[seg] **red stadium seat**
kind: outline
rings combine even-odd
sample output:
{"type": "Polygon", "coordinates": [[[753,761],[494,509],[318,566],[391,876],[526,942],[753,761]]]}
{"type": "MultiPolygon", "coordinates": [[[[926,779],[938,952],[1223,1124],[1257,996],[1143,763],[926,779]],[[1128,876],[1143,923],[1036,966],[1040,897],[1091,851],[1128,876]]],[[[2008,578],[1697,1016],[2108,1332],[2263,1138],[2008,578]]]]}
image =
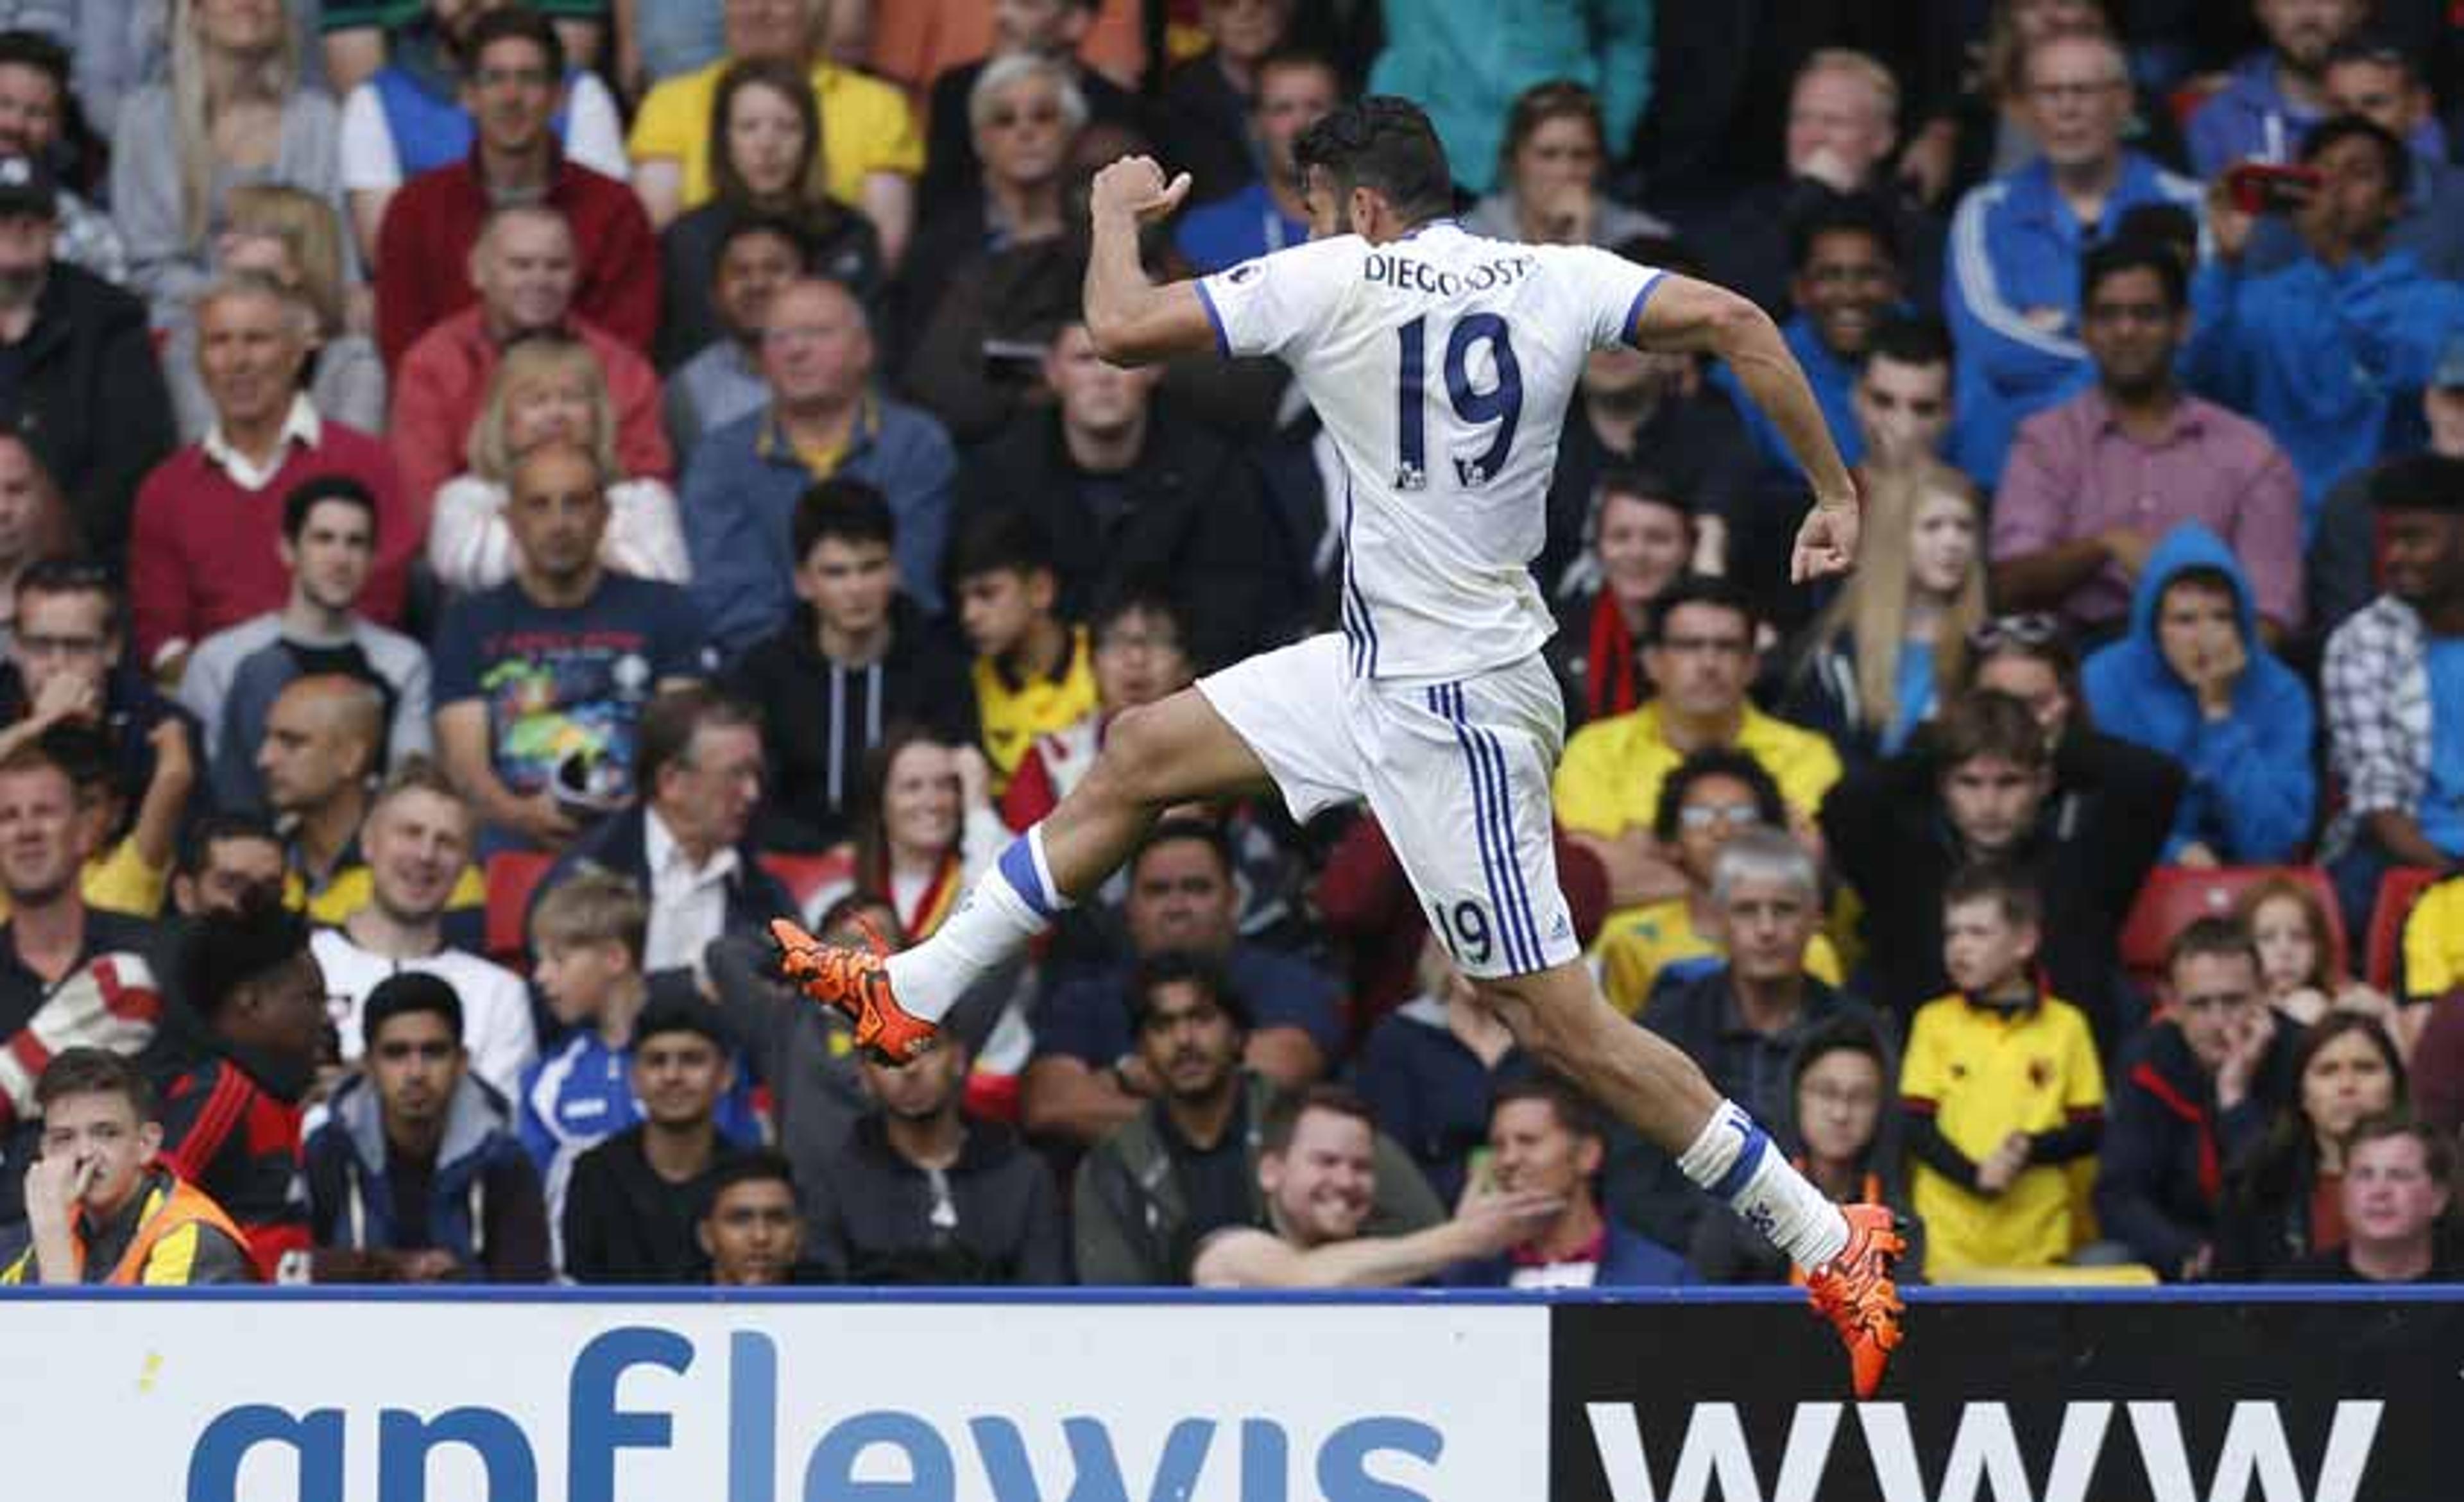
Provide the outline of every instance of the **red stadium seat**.
{"type": "Polygon", "coordinates": [[[2422,893],[2450,873],[2435,868],[2395,867],[2384,875],[2374,901],[2367,937],[2365,982],[2376,989],[2392,994],[2396,980],[2406,919],[2422,893]]]}
{"type": "Polygon", "coordinates": [[[841,848],[817,855],[764,853],[759,857],[759,864],[784,885],[800,910],[807,908],[814,895],[829,886],[848,881],[853,872],[853,855],[850,850],[841,848]]]}
{"type": "Polygon", "coordinates": [[[2199,917],[2229,913],[2244,890],[2271,877],[2290,876],[2309,887],[2321,900],[2329,918],[2331,972],[2342,973],[2347,949],[2333,886],[2323,870],[2314,866],[2249,866],[2200,869],[2166,865],[2151,872],[2123,926],[2119,943],[2124,967],[2135,981],[2146,985],[2161,981],[2167,950],[2181,929],[2199,917]]]}
{"type": "Polygon", "coordinates": [[[488,959],[520,973],[528,973],[526,919],[534,893],[557,858],[545,852],[505,851],[490,857],[485,867],[486,890],[484,936],[488,959]]]}

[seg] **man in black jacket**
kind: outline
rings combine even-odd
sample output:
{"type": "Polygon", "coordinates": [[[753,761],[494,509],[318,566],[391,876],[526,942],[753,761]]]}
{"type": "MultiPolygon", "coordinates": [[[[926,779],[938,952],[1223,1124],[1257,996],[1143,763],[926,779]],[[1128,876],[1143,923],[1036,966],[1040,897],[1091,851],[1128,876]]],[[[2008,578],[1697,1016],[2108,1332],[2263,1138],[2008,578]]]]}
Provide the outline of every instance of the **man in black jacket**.
{"type": "Polygon", "coordinates": [[[1894,1015],[1903,1035],[1914,1007],[1952,988],[1943,966],[1942,899],[1951,872],[1971,862],[2006,862],[2030,874],[2045,896],[2042,963],[2053,990],[2084,1011],[2108,1057],[2137,1021],[2122,982],[2118,931],[2170,828],[2185,774],[2168,760],[2072,725],[2054,739],[2026,703],[2007,694],[1980,689],[1952,701],[1911,750],[1854,774],[1835,787],[1820,810],[1823,834],[1836,864],[1865,903],[1870,1000],[1894,1015]]]}
{"type": "Polygon", "coordinates": [[[670,689],[645,709],[638,731],[636,780],[642,802],[603,821],[561,857],[537,890],[540,895],[586,865],[634,879],[651,901],[651,920],[641,961],[646,972],[690,968],[701,974],[706,946],[724,933],[759,932],[774,917],[796,916],[798,909],[782,885],[759,863],[747,832],[761,791],[763,767],[759,717],[751,705],[699,685],[670,689]]]}
{"type": "Polygon", "coordinates": [[[728,1041],[716,1011],[694,998],[649,1005],[635,1024],[628,1080],[643,1108],[643,1121],[581,1154],[565,1191],[561,1223],[561,1271],[578,1283],[637,1284],[695,1282],[706,1259],[693,1235],[696,1222],[713,1191],[717,1171],[740,1153],[716,1130],[715,1108],[732,1082],[728,1041]]]}
{"type": "Polygon", "coordinates": [[[1058,404],[1024,415],[962,468],[957,488],[957,531],[990,509],[1032,514],[1054,541],[1065,618],[1084,619],[1094,601],[1114,593],[1130,579],[1161,582],[1184,612],[1189,651],[1202,671],[1265,646],[1260,628],[1294,587],[1281,577],[1257,475],[1243,458],[1216,436],[1153,402],[1160,368],[1123,369],[1102,361],[1082,322],[1059,330],[1044,366],[1058,404]]]}
{"type": "Polygon", "coordinates": [[[47,166],[28,157],[0,158],[0,418],[26,434],[57,483],[89,548],[99,557],[115,558],[124,553],[136,490],[146,473],[177,446],[169,397],[151,345],[146,308],[141,300],[78,267],[53,258],[58,231],[56,186],[47,166]]]}
{"type": "Polygon", "coordinates": [[[844,1143],[802,1187],[810,1232],[807,1255],[838,1280],[860,1284],[1056,1285],[1068,1282],[1067,1257],[1057,1196],[1046,1166],[1003,1125],[971,1118],[961,1109],[971,1051],[954,1039],[902,1066],[865,1060],[861,1072],[879,1108],[859,1119],[844,1143]]]}
{"type": "Polygon", "coordinates": [[[2095,1198],[2101,1229],[2167,1278],[2200,1278],[2210,1270],[2225,1172],[2267,1127],[2290,1075],[2291,1029],[2278,1027],[2263,992],[2259,954],[2247,929],[2230,917],[2210,915],[2193,920],[2174,939],[2167,956],[2167,1018],[2146,1028],[2126,1049],[2111,1089],[2095,1198]]]}
{"type": "Polygon", "coordinates": [[[726,676],[733,692],[763,709],[762,736],[768,771],[755,841],[766,850],[819,850],[849,837],[866,758],[891,726],[920,723],[953,744],[973,744],[979,731],[968,658],[953,639],[928,623],[902,586],[895,562],[895,518],[883,493],[862,480],[840,476],[819,482],[800,498],[792,521],[797,606],[782,630],[749,649],[726,676]]]}

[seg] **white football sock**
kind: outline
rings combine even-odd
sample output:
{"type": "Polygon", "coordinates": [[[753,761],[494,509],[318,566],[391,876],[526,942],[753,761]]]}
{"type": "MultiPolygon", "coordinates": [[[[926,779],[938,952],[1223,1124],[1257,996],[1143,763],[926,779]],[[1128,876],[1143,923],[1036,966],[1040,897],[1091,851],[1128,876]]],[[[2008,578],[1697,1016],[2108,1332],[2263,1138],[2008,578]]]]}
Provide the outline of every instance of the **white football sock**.
{"type": "Polygon", "coordinates": [[[1694,1143],[1677,1160],[1690,1181],[1721,1200],[1805,1270],[1812,1270],[1835,1259],[1848,1245],[1849,1229],[1842,1211],[1777,1151],[1763,1129],[1740,1107],[1724,1098],[1694,1143]]]}
{"type": "Polygon", "coordinates": [[[1040,824],[1011,842],[993,870],[980,876],[933,936],[885,961],[892,991],[900,1007],[922,1022],[938,1023],[979,978],[1010,960],[1049,927],[1055,917],[1070,904],[1054,888],[1044,857],[1040,824]]]}

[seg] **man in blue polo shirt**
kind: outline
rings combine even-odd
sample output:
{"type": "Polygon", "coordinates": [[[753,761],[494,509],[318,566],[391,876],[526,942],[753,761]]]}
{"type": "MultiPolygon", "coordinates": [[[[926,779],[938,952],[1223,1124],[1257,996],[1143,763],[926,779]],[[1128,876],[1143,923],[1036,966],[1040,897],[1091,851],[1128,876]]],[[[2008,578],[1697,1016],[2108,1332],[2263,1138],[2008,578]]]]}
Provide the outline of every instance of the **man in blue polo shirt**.
{"type": "Polygon", "coordinates": [[[1342,102],[1341,78],[1330,61],[1314,55],[1295,52],[1272,54],[1259,66],[1256,97],[1251,108],[1251,131],[1265,167],[1264,175],[1224,197],[1189,209],[1175,227],[1175,243],[1196,271],[1208,275],[1309,238],[1308,214],[1291,145],[1298,135],[1342,102]]]}

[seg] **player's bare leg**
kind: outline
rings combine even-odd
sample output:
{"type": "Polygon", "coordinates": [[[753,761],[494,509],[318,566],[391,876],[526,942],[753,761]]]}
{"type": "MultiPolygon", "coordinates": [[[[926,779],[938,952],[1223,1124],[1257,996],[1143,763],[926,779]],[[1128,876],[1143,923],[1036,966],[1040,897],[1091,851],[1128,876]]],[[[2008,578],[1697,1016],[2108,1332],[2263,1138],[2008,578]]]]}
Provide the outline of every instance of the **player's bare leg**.
{"type": "Polygon", "coordinates": [[[1692,1059],[1659,1035],[1634,1025],[1606,1003],[1580,963],[1568,963],[1522,976],[1474,981],[1483,999],[1532,1054],[1670,1154],[1693,1182],[1727,1204],[1808,1270],[1810,1295],[1848,1347],[1857,1396],[1871,1396],[1901,1333],[1893,1267],[1903,1247],[1889,1210],[1881,1206],[1833,1204],[1793,1168],[1743,1111],[1723,1100],[1692,1059]]]}
{"type": "Polygon", "coordinates": [[[781,972],[812,998],[845,1012],[855,1025],[858,1046],[895,1059],[907,1059],[932,1046],[939,1021],[976,981],[1023,950],[1066,906],[1095,888],[1122,863],[1159,816],[1175,805],[1272,786],[1265,770],[1250,748],[1197,689],[1184,689],[1153,705],[1123,711],[1108,727],[1100,754],[1078,785],[1037,826],[1012,842],[994,870],[983,874],[934,936],[900,955],[821,944],[791,922],[773,923],[781,950],[781,972]]]}

